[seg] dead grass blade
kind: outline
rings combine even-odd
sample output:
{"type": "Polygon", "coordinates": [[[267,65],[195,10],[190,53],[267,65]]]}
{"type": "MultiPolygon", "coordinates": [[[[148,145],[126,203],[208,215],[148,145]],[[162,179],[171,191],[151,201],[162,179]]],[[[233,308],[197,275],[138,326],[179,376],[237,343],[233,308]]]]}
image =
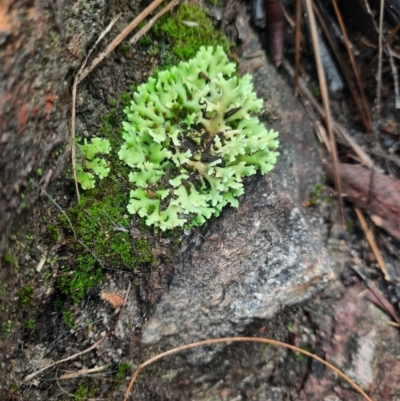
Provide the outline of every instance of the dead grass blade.
{"type": "Polygon", "coordinates": [[[366,220],[360,209],[356,207],[354,207],[356,213],[361,226],[363,230],[368,242],[380,268],[384,275],[386,281],[392,281],[383,258],[377,245],[373,234],[370,228],[369,228],[366,220]]]}
{"type": "Polygon", "coordinates": [[[348,54],[353,70],[357,85],[360,96],[361,106],[364,112],[363,116],[364,126],[367,132],[371,133],[373,130],[372,118],[372,114],[366,98],[361,79],[358,67],[357,66],[348,35],[339,9],[336,0],[331,0],[344,38],[345,44],[348,54]]]}
{"type": "Polygon", "coordinates": [[[335,184],[339,207],[339,219],[343,230],[345,226],[345,221],[343,203],[341,195],[341,187],[337,167],[339,162],[338,159],[336,143],[333,132],[333,126],[328,93],[325,74],[322,63],[319,45],[318,35],[311,0],[306,0],[306,5],[313,45],[319,81],[323,102],[326,128],[330,139],[332,156],[335,172],[335,184]]]}
{"type": "Polygon", "coordinates": [[[330,369],[348,383],[360,394],[368,401],[373,401],[359,386],[337,368],[316,355],[303,349],[275,340],[265,338],[245,337],[233,337],[229,338],[211,339],[197,342],[181,346],[159,354],[139,365],[134,374],[127,389],[124,397],[124,401],[128,401],[128,398],[134,384],[141,370],[159,360],[167,356],[171,355],[190,349],[206,345],[236,342],[253,342],[273,345],[290,349],[290,350],[301,353],[318,361],[330,369]]]}
{"type": "Polygon", "coordinates": [[[77,358],[99,347],[106,338],[108,338],[115,329],[123,310],[127,300],[131,287],[131,283],[129,282],[127,290],[125,296],[124,300],[124,304],[119,311],[118,315],[115,320],[112,326],[103,337],[88,348],[82,351],[65,358],[57,361],[44,367],[33,373],[25,377],[24,382],[26,382],[32,379],[44,371],[50,368],[60,364],[77,358]]]}

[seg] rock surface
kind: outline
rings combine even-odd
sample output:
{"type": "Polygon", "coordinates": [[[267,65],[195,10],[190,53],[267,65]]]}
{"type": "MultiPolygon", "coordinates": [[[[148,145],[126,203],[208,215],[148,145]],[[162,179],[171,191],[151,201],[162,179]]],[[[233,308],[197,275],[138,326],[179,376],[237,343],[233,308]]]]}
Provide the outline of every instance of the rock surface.
{"type": "MultiPolygon", "coordinates": [[[[266,59],[258,40],[251,31],[244,16],[238,15],[238,22],[246,40],[238,50],[242,73],[253,73],[256,91],[265,101],[266,113],[270,120],[275,119],[273,127],[280,132],[280,156],[274,170],[265,176],[249,180],[245,193],[238,209],[226,210],[221,217],[213,221],[201,235],[194,230],[192,238],[182,253],[168,292],[162,298],[152,315],[142,329],[139,354],[153,354],[158,350],[163,350],[202,339],[235,336],[245,333],[258,322],[264,322],[272,317],[286,305],[294,305],[310,297],[328,281],[331,272],[323,235],[325,228],[321,219],[314,218],[312,210],[301,208],[300,203],[306,199],[320,179],[320,168],[315,147],[312,127],[300,103],[292,95],[290,89],[266,59]]],[[[216,352],[198,350],[189,355],[187,361],[190,365],[210,362],[222,352],[220,346],[216,352]]]]}

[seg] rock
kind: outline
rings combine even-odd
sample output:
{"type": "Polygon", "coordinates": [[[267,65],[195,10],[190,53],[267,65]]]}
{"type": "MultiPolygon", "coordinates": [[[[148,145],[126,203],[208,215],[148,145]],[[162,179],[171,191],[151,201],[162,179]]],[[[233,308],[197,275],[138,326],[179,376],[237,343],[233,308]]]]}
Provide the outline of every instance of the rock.
{"type": "MultiPolygon", "coordinates": [[[[247,28],[246,41],[239,50],[241,71],[254,74],[255,89],[266,102],[268,114],[276,119],[272,127],[280,132],[280,156],[274,170],[265,176],[252,178],[247,182],[246,191],[237,209],[228,209],[219,218],[212,221],[201,235],[195,232],[182,252],[168,293],[163,296],[147,323],[143,326],[140,355],[153,355],[159,351],[200,340],[211,338],[238,336],[248,332],[259,322],[266,322],[285,306],[296,304],[310,297],[323,287],[331,273],[329,257],[324,245],[323,234],[325,230],[320,218],[314,218],[312,209],[302,209],[300,205],[319,181],[321,172],[314,144],[312,127],[301,105],[292,95],[290,89],[266,59],[256,38],[249,28],[247,21],[244,17],[241,23],[242,30],[247,28]]],[[[197,368],[213,361],[223,360],[224,346],[192,351],[178,363],[178,369],[185,365],[197,368]]],[[[205,399],[213,393],[211,381],[216,378],[203,377],[203,391],[191,395],[191,399],[205,399]]],[[[161,377],[166,372],[162,370],[156,375],[163,386],[161,377]]],[[[259,360],[259,353],[254,353],[248,359],[259,360]]],[[[182,400],[187,396],[186,390],[179,393],[182,400]]]]}

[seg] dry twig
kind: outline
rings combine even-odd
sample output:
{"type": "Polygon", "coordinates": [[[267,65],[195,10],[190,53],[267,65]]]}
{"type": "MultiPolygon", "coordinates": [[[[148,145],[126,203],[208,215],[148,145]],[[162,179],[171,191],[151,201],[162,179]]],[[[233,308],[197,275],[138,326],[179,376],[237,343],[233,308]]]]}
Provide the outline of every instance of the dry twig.
{"type": "Polygon", "coordinates": [[[251,342],[268,344],[286,348],[301,353],[318,361],[333,371],[350,385],[368,401],[373,401],[360,387],[347,376],[338,369],[318,356],[298,347],[275,340],[263,338],[245,337],[233,337],[229,338],[211,339],[197,342],[181,346],[159,354],[139,365],[134,374],[127,389],[124,397],[124,401],[127,401],[132,388],[141,370],[159,360],[167,356],[175,354],[182,351],[206,345],[236,342],[251,342]]]}
{"type": "Polygon", "coordinates": [[[60,376],[59,379],[69,379],[76,378],[81,376],[85,376],[90,374],[100,372],[107,368],[105,367],[107,366],[99,366],[101,367],[97,367],[89,369],[82,369],[76,372],[72,373],[65,374],[60,376]]]}

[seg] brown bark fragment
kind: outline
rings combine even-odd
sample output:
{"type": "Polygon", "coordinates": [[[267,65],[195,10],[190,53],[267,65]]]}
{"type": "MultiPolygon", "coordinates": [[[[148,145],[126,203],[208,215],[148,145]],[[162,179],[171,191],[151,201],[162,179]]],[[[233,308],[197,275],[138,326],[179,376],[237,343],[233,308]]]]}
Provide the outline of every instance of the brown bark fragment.
{"type": "MultiPolygon", "coordinates": [[[[371,171],[361,167],[344,164],[340,164],[338,170],[342,186],[342,194],[359,208],[366,210],[370,215],[375,224],[382,228],[394,237],[400,240],[400,182],[376,171],[371,171]]],[[[326,171],[329,179],[333,179],[333,169],[332,164],[326,164],[326,171]]]]}

